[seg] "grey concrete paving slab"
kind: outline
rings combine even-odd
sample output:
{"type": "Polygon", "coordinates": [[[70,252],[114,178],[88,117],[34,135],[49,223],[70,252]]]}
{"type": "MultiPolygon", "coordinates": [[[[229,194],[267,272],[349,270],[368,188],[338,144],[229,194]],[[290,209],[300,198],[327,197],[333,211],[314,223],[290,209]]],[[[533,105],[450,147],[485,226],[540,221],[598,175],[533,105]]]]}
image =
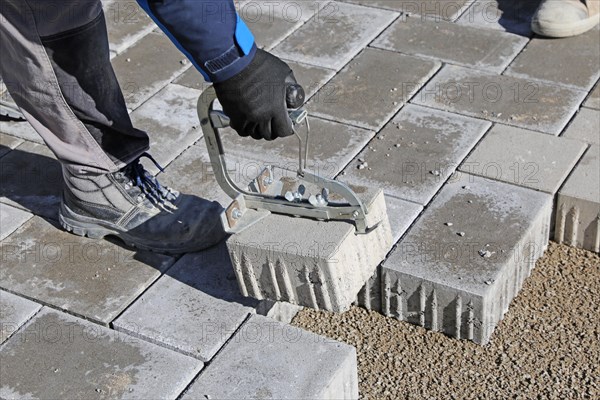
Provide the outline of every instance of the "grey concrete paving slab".
{"type": "MultiPolygon", "coordinates": [[[[131,113],[132,122],[136,128],[147,131],[150,138],[150,153],[163,168],[174,160],[178,155],[202,137],[202,132],[197,115],[196,106],[201,91],[178,85],[169,84],[158,93],[152,97],[141,106],[131,113]]],[[[158,168],[151,162],[143,162],[147,169],[154,174],[158,173],[158,168]]]]}
{"type": "Polygon", "coordinates": [[[572,246],[586,249],[598,253],[600,248],[600,147],[594,144],[588,150],[559,192],[556,209],[555,240],[560,243],[566,243],[572,246]]]}
{"type": "Polygon", "coordinates": [[[443,21],[433,21],[416,17],[408,17],[397,20],[376,39],[371,46],[400,52],[405,54],[423,56],[455,64],[498,72],[502,72],[517,55],[527,43],[528,39],[513,34],[489,30],[443,21]]]}
{"type": "Polygon", "coordinates": [[[0,202],[0,241],[5,239],[7,237],[29,219],[33,216],[31,213],[22,210],[8,205],[0,202]]]}
{"type": "Polygon", "coordinates": [[[195,67],[192,67],[187,70],[181,75],[172,82],[176,84],[203,91],[212,84],[205,82],[204,77],[198,71],[195,67]]]}
{"type": "Polygon", "coordinates": [[[355,235],[355,225],[346,222],[320,221],[272,214],[227,240],[227,246],[242,295],[261,300],[286,301],[293,304],[337,312],[347,311],[367,279],[372,275],[376,267],[385,257],[392,246],[392,233],[386,214],[383,191],[370,191],[363,187],[361,191],[355,190],[369,210],[367,226],[380,222],[378,228],[366,234],[355,235]]]}
{"type": "MultiPolygon", "coordinates": [[[[309,157],[307,161],[308,169],[318,173],[319,175],[332,178],[337,175],[368,142],[374,137],[374,132],[360,128],[318,118],[310,117],[310,130],[309,157]]],[[[256,165],[261,165],[271,164],[276,166],[290,168],[294,171],[298,169],[299,140],[295,137],[288,137],[269,142],[263,141],[256,141],[250,138],[240,136],[231,129],[224,129],[221,133],[222,142],[227,155],[231,156],[232,164],[236,169],[246,171],[246,184],[260,174],[261,169],[249,175],[256,165]]],[[[306,134],[305,127],[301,125],[298,129],[299,134],[303,139],[306,134]]],[[[307,109],[311,114],[316,107],[308,106],[307,109]]],[[[204,142],[198,145],[205,146],[204,142]]]]}
{"type": "Polygon", "coordinates": [[[113,324],[116,329],[205,361],[210,361],[218,351],[254,309],[258,302],[241,296],[227,250],[224,244],[207,251],[185,255],[163,276],[119,317],[113,324]]]}
{"type": "Polygon", "coordinates": [[[452,174],[489,128],[490,122],[409,104],[401,110],[344,171],[343,179],[350,183],[372,187],[380,187],[389,195],[423,205],[426,205],[452,174]]]}
{"type": "Polygon", "coordinates": [[[586,33],[578,36],[556,40],[538,37],[531,40],[520,55],[516,58],[507,70],[505,74],[526,79],[536,79],[543,80],[587,90],[591,89],[600,76],[600,48],[598,44],[600,33],[600,28],[597,27],[586,33]]]}
{"type": "Polygon", "coordinates": [[[115,318],[173,263],[173,258],[158,254],[131,251],[105,240],[95,240],[83,238],[64,232],[55,224],[35,216],[0,244],[3,267],[0,271],[0,287],[99,323],[106,325],[115,318]]]}
{"type": "Polygon", "coordinates": [[[411,102],[505,124],[556,135],[561,132],[586,96],[586,92],[532,80],[503,76],[457,66],[446,65],[414,98],[411,102]]]}
{"type": "Polygon", "coordinates": [[[384,314],[453,336],[485,344],[532,269],[537,258],[542,255],[548,241],[553,198],[548,194],[463,174],[460,178],[447,184],[417,222],[409,231],[383,265],[380,277],[374,281],[376,291],[380,293],[380,308],[384,314]]]}
{"type": "Polygon", "coordinates": [[[41,137],[27,121],[19,120],[0,120],[0,132],[3,133],[26,140],[42,144],[44,143],[41,137]]]}
{"type": "Polygon", "coordinates": [[[181,74],[191,65],[166,36],[158,32],[151,32],[112,60],[113,66],[129,109],[133,110],[181,74]]]}
{"type": "Polygon", "coordinates": [[[595,87],[593,91],[592,91],[584,104],[584,106],[590,108],[600,110],[600,83],[597,83],[595,87]]]}
{"type": "Polygon", "coordinates": [[[259,304],[256,309],[256,313],[259,315],[265,316],[267,317],[283,323],[289,324],[292,320],[304,307],[293,304],[285,302],[266,300],[262,300],[259,304]]]}
{"type": "Polygon", "coordinates": [[[578,141],[525,130],[518,128],[497,124],[492,128],[460,167],[463,172],[538,190],[555,195],[562,184],[579,160],[586,149],[587,145],[578,141]]]}
{"type": "Polygon", "coordinates": [[[39,304],[24,298],[5,291],[0,291],[0,344],[2,344],[36,313],[42,306],[39,304]]]}
{"type": "Polygon", "coordinates": [[[201,369],[203,365],[200,361],[66,314],[44,308],[24,327],[5,343],[0,356],[3,367],[0,396],[4,398],[36,398],[85,399],[100,398],[123,399],[176,398],[201,369]]]}
{"type": "Polygon", "coordinates": [[[397,17],[398,13],[350,4],[335,2],[330,2],[325,4],[318,14],[312,18],[289,36],[273,49],[274,53],[283,58],[337,70],[341,68],[357,54],[397,17]],[[324,36],[328,40],[323,40],[324,36]]]}
{"type": "Polygon", "coordinates": [[[410,15],[414,14],[429,18],[440,19],[452,21],[462,14],[473,0],[455,0],[451,1],[443,0],[418,0],[414,1],[410,0],[341,0],[343,1],[367,6],[399,11],[410,15]]]}
{"type": "Polygon", "coordinates": [[[330,119],[370,129],[379,130],[403,105],[412,95],[418,91],[441,66],[439,62],[426,60],[383,50],[367,48],[337,75],[328,82],[309,102],[307,106],[311,113],[330,119]]]}
{"type": "Polygon", "coordinates": [[[0,159],[0,202],[28,211],[34,214],[54,219],[58,219],[58,210],[63,181],[62,172],[59,164],[52,153],[46,146],[30,142],[25,142],[0,159]]]}
{"type": "Polygon", "coordinates": [[[591,144],[600,145],[600,110],[596,110],[584,108],[581,108],[568,127],[562,135],[563,137],[573,139],[591,144]]]}
{"type": "Polygon", "coordinates": [[[5,155],[13,149],[20,145],[23,141],[22,139],[9,135],[0,132],[0,157],[5,155]]]}
{"type": "Polygon", "coordinates": [[[139,6],[135,0],[114,0],[110,1],[103,1],[103,6],[108,34],[110,50],[116,54],[120,53],[153,30],[156,26],[151,19],[139,6]]]}
{"type": "Polygon", "coordinates": [[[255,315],[248,320],[225,347],[219,355],[200,375],[183,397],[183,399],[247,399],[252,398],[293,399],[354,399],[358,398],[358,382],[355,349],[351,346],[260,316],[255,315]]]}
{"type": "Polygon", "coordinates": [[[540,0],[526,1],[517,2],[509,0],[482,0],[474,2],[457,20],[457,23],[475,27],[504,31],[527,37],[532,36],[531,25],[532,18],[540,3],[540,0]]]}
{"type": "Polygon", "coordinates": [[[399,199],[387,195],[385,196],[386,202],[386,207],[392,232],[393,243],[397,243],[400,239],[417,218],[424,208],[417,204],[399,199]]]}

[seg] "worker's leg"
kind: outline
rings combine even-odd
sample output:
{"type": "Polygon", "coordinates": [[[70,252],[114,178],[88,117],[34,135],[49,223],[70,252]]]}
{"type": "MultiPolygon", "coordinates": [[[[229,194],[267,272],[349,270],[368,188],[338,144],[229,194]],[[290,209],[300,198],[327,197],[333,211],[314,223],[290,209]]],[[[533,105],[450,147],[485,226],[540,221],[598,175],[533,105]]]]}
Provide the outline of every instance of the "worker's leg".
{"type": "Polygon", "coordinates": [[[221,205],[197,197],[184,195],[161,186],[156,179],[146,172],[139,160],[148,146],[147,134],[133,128],[119,87],[110,63],[107,36],[100,0],[53,1],[43,0],[2,0],[0,6],[2,22],[0,30],[2,76],[15,100],[28,120],[40,134],[61,162],[65,182],[58,219],[64,228],[77,234],[97,238],[114,235],[139,248],[164,252],[179,253],[200,250],[218,242],[225,236],[220,221],[221,205]]]}
{"type": "Polygon", "coordinates": [[[75,172],[113,172],[123,167],[147,150],[149,142],[146,133],[133,128],[117,81],[110,62],[106,28],[100,0],[63,0],[59,2],[43,0],[3,0],[0,7],[1,18],[0,31],[1,75],[13,98],[27,119],[41,136],[60,161],[75,172]]]}

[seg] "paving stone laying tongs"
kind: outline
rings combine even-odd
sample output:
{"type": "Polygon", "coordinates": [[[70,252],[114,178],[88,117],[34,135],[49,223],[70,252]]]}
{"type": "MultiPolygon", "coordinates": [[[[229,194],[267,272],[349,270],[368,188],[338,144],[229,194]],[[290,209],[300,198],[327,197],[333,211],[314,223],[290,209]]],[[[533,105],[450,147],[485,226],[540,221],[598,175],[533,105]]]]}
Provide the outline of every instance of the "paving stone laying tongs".
{"type": "MultiPolygon", "coordinates": [[[[361,200],[348,186],[341,182],[321,177],[305,170],[308,152],[308,143],[310,131],[307,112],[304,108],[288,111],[294,127],[294,135],[299,139],[299,169],[295,171],[279,167],[280,169],[294,173],[300,184],[297,190],[283,193],[284,184],[281,180],[276,182],[274,178],[274,166],[267,166],[248,186],[248,190],[244,190],[237,186],[228,174],[224,147],[218,130],[229,126],[230,119],[221,111],[211,109],[217,96],[212,86],[203,92],[198,101],[198,113],[209,155],[216,179],[223,191],[234,200],[220,217],[227,233],[238,233],[273,213],[319,220],[335,220],[352,222],[356,228],[356,232],[362,234],[370,232],[378,226],[367,226],[366,217],[368,211],[361,200]],[[319,194],[305,197],[306,188],[301,182],[316,185],[322,189],[319,194]],[[303,123],[306,127],[306,140],[302,140],[295,128],[303,123]],[[336,202],[330,202],[330,197],[336,197],[336,202]]],[[[290,95],[289,89],[299,90],[293,86],[288,88],[288,99],[290,95]]]]}

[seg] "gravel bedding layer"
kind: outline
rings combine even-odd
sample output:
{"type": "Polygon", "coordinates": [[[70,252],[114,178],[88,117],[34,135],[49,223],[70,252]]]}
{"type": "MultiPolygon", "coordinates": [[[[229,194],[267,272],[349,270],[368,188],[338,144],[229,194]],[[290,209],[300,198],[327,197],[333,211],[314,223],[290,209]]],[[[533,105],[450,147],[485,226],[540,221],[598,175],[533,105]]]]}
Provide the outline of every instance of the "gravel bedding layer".
{"type": "Polygon", "coordinates": [[[356,307],[342,315],[305,309],[296,316],[292,323],[307,330],[351,344],[357,348],[360,395],[364,399],[432,398],[464,398],[600,398],[600,293],[600,257],[596,254],[551,242],[545,255],[537,262],[536,267],[494,333],[490,343],[483,347],[467,341],[461,341],[356,307]]]}

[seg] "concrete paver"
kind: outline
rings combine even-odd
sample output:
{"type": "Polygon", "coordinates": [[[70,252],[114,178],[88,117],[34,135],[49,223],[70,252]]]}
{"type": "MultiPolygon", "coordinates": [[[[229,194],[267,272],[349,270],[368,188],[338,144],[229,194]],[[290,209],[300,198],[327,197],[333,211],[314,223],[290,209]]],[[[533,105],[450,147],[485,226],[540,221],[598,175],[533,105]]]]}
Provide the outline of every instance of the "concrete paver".
{"type": "Polygon", "coordinates": [[[450,21],[454,20],[464,12],[466,8],[473,0],[458,0],[454,1],[440,0],[351,0],[341,0],[346,2],[359,4],[367,6],[393,10],[402,12],[409,15],[416,14],[428,18],[439,20],[441,19],[450,21]]]}
{"type": "Polygon", "coordinates": [[[0,202],[52,219],[57,219],[63,180],[60,165],[52,153],[46,146],[30,142],[25,142],[0,159],[0,202]]]}
{"type": "Polygon", "coordinates": [[[423,56],[440,60],[450,63],[499,72],[503,71],[527,43],[527,39],[508,33],[481,29],[474,27],[442,21],[432,21],[420,18],[407,17],[397,20],[372,43],[373,47],[396,51],[406,54],[423,56]]]}
{"type": "MultiPolygon", "coordinates": [[[[202,137],[202,132],[197,115],[196,106],[201,91],[178,85],[169,84],[132,113],[131,118],[135,127],[148,132],[150,139],[150,153],[162,167],[166,166],[182,152],[202,137]]],[[[147,169],[154,174],[158,173],[158,169],[152,162],[143,162],[147,169]]]]}
{"type": "Polygon", "coordinates": [[[384,263],[379,279],[374,282],[381,294],[381,310],[386,315],[453,336],[485,344],[532,269],[537,258],[543,253],[548,241],[552,203],[552,195],[464,174],[459,179],[446,185],[384,263]],[[489,228],[504,226],[501,236],[496,229],[489,228]]]}
{"type": "Polygon", "coordinates": [[[402,106],[439,68],[441,64],[435,61],[430,61],[383,50],[367,48],[337,75],[328,82],[313,98],[306,106],[313,114],[353,125],[376,130],[380,129],[402,106]]]}
{"type": "Polygon", "coordinates": [[[286,301],[294,304],[337,312],[347,311],[360,289],[392,247],[392,232],[385,213],[385,200],[382,191],[369,191],[363,188],[361,192],[355,189],[369,210],[367,226],[380,222],[378,228],[366,234],[356,235],[354,225],[346,222],[326,222],[272,214],[242,232],[227,239],[227,245],[242,295],[262,300],[286,301]]]}
{"type": "Polygon", "coordinates": [[[585,97],[586,92],[537,81],[498,75],[456,66],[446,65],[421,91],[411,102],[485,119],[505,124],[556,135],[561,132],[585,97]]]}
{"type": "Polygon", "coordinates": [[[32,301],[5,291],[0,291],[0,344],[4,343],[4,342],[36,313],[41,307],[41,305],[32,301]]]}
{"type": "Polygon", "coordinates": [[[186,70],[191,65],[166,36],[158,32],[151,32],[125,51],[113,59],[112,63],[123,93],[126,102],[129,109],[134,110],[145,101],[186,70]]]}
{"type": "Polygon", "coordinates": [[[313,17],[274,48],[273,53],[283,58],[332,69],[339,70],[369,43],[390,23],[397,17],[398,13],[338,2],[329,2],[323,6],[318,15],[313,17]],[[325,36],[328,40],[322,40],[325,36]]]}
{"type": "Polygon", "coordinates": [[[21,120],[0,120],[0,132],[16,137],[26,140],[42,144],[44,143],[41,137],[29,123],[29,122],[21,120]]]}
{"type": "Polygon", "coordinates": [[[594,109],[600,110],[600,83],[597,83],[594,90],[592,91],[584,104],[585,107],[588,107],[594,109]]]}
{"type": "Polygon", "coordinates": [[[23,328],[4,344],[0,358],[3,366],[0,398],[57,398],[81,399],[102,398],[125,399],[156,398],[176,398],[203,366],[201,362],[194,359],[129,336],[51,309],[43,309],[23,328]]]}
{"type": "Polygon", "coordinates": [[[460,171],[550,193],[555,194],[583,154],[587,146],[583,143],[577,141],[497,124],[490,131],[460,167],[460,171]]]}
{"type": "Polygon", "coordinates": [[[600,252],[600,188],[598,184],[600,180],[600,147],[594,144],[588,150],[559,192],[556,208],[555,240],[560,243],[566,243],[573,246],[596,252],[600,252]]]}
{"type": "Polygon", "coordinates": [[[7,237],[29,219],[32,217],[32,214],[30,213],[3,203],[0,203],[0,241],[5,239],[7,237]]]}
{"type": "Polygon", "coordinates": [[[424,208],[417,204],[399,199],[387,195],[385,196],[387,213],[389,218],[392,232],[392,239],[393,243],[397,243],[407,230],[417,218],[424,208]]]}
{"type": "Polygon", "coordinates": [[[458,19],[457,23],[474,27],[505,31],[527,37],[532,36],[531,25],[531,20],[539,5],[539,1],[529,1],[517,2],[502,0],[475,1],[458,19]]]}
{"type": "Polygon", "coordinates": [[[116,329],[175,350],[204,361],[209,361],[230,337],[252,311],[257,302],[251,299],[243,298],[239,293],[234,272],[224,244],[207,251],[185,255],[162,277],[118,318],[113,324],[116,329]]]}
{"type": "Polygon", "coordinates": [[[591,144],[600,145],[600,110],[596,110],[584,108],[581,108],[568,127],[562,135],[562,137],[572,139],[591,144]]]}
{"type": "MultiPolygon", "coordinates": [[[[24,141],[19,138],[9,135],[0,132],[0,157],[5,155],[13,149],[20,145],[24,141]]],[[[1,131],[1,126],[0,129],[1,131]]]]}
{"type": "Polygon", "coordinates": [[[242,327],[220,353],[218,358],[207,367],[182,398],[185,399],[237,399],[260,398],[287,399],[322,399],[326,398],[345,399],[358,399],[358,382],[355,349],[351,346],[260,316],[252,316],[242,327]]]}
{"type": "Polygon", "coordinates": [[[600,47],[597,42],[600,35],[600,28],[596,28],[582,35],[558,40],[546,38],[535,38],[531,40],[523,51],[514,61],[507,70],[506,74],[526,79],[538,79],[557,83],[587,90],[591,89],[600,76],[600,47]]]}
{"type": "Polygon", "coordinates": [[[427,204],[489,128],[491,123],[481,120],[413,105],[406,105],[359,155],[356,162],[352,162],[345,170],[344,179],[351,183],[373,187],[383,187],[386,194],[423,205],[427,204]],[[366,161],[368,168],[359,169],[366,161]]]}
{"type": "Polygon", "coordinates": [[[106,325],[118,315],[173,263],[173,258],[164,255],[131,251],[105,240],[93,240],[79,237],[63,231],[55,224],[35,216],[0,244],[3,265],[0,271],[0,287],[75,314],[80,315],[87,319],[106,325]]]}
{"type": "Polygon", "coordinates": [[[143,37],[152,31],[156,26],[150,18],[139,6],[135,0],[110,0],[108,1],[103,1],[103,5],[109,40],[109,47],[113,54],[119,54],[143,37]]]}

